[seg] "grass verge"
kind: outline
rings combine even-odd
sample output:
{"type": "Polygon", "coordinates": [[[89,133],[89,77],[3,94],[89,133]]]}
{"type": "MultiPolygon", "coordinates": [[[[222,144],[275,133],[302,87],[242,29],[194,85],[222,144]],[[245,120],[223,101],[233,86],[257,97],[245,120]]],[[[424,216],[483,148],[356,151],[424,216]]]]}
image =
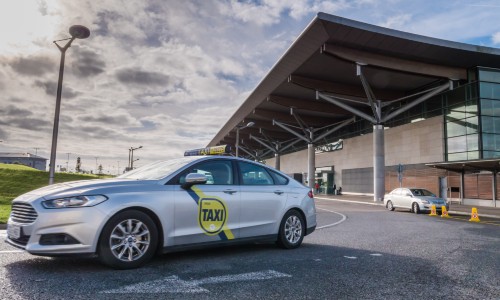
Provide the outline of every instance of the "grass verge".
{"type": "MultiPolygon", "coordinates": [[[[11,203],[13,199],[20,195],[41,187],[48,185],[49,173],[24,166],[18,165],[0,164],[0,223],[6,223],[11,210],[11,203]]],[[[55,183],[102,178],[111,177],[106,175],[102,176],[83,174],[60,173],[56,173],[54,179],[55,183]]]]}

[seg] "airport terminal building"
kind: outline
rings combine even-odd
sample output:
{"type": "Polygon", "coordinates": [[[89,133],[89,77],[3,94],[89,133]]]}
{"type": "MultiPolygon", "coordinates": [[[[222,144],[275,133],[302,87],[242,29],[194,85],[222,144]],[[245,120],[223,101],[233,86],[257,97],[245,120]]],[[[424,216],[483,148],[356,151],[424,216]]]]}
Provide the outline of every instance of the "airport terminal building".
{"type": "Polygon", "coordinates": [[[324,193],[332,193],[334,185],[345,193],[373,194],[375,201],[381,201],[384,193],[400,186],[425,188],[451,201],[484,206],[500,207],[497,175],[500,170],[500,49],[465,44],[417,35],[371,25],[320,12],[263,79],[235,113],[215,136],[208,146],[228,144],[238,147],[239,155],[262,161],[298,178],[312,187],[318,181],[324,193]]]}

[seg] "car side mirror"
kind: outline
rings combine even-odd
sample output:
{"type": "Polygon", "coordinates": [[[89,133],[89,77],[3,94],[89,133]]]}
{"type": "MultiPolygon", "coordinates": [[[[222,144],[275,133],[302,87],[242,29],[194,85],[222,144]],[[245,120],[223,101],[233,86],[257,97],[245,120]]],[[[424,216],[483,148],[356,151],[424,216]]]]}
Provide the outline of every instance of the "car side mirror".
{"type": "Polygon", "coordinates": [[[203,174],[195,173],[190,173],[186,175],[185,181],[181,186],[182,188],[186,190],[190,188],[194,185],[199,184],[205,184],[207,181],[207,176],[203,174]]]}
{"type": "Polygon", "coordinates": [[[406,197],[407,196],[413,197],[412,193],[408,193],[410,192],[406,193],[406,197]]]}

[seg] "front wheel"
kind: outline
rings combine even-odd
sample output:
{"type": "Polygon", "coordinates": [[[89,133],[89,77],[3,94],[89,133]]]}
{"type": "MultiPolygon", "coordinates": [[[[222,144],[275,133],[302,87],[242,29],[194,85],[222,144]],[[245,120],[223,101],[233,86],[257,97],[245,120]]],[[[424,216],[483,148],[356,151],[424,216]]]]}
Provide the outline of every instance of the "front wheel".
{"type": "Polygon", "coordinates": [[[292,249],[296,248],[300,246],[303,240],[305,233],[305,224],[304,220],[302,216],[298,211],[294,210],[289,210],[285,215],[282,220],[279,230],[279,233],[277,243],[280,247],[287,249],[292,249]]]}
{"type": "Polygon", "coordinates": [[[420,208],[418,204],[419,203],[414,202],[412,206],[412,210],[415,214],[419,214],[420,212],[420,208]]]}
{"type": "Polygon", "coordinates": [[[158,231],[156,225],[148,215],[140,211],[132,210],[119,213],[111,218],[105,226],[99,240],[98,251],[98,255],[102,263],[117,269],[130,269],[140,267],[148,261],[154,256],[157,247],[158,239],[158,231]]]}

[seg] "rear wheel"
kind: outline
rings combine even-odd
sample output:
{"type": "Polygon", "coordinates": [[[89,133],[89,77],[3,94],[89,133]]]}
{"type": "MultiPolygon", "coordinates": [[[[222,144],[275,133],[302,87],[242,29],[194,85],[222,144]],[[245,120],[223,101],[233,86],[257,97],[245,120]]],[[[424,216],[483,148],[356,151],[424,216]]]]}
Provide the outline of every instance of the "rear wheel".
{"type": "Polygon", "coordinates": [[[98,254],[102,263],[117,269],[130,269],[140,267],[153,257],[157,247],[158,239],[158,231],[155,224],[149,216],[141,211],[130,210],[119,213],[111,218],[105,226],[100,237],[98,249],[98,254]]]}
{"type": "Polygon", "coordinates": [[[389,200],[386,205],[386,208],[390,211],[394,211],[395,208],[394,207],[392,203],[393,202],[389,200]]]}
{"type": "Polygon", "coordinates": [[[414,202],[412,205],[412,210],[415,214],[419,214],[420,212],[420,208],[418,204],[419,203],[414,202]]]}
{"type": "Polygon", "coordinates": [[[294,210],[289,210],[285,215],[282,220],[279,230],[279,233],[277,243],[280,247],[287,249],[292,249],[296,248],[300,246],[303,240],[305,233],[305,224],[304,220],[302,216],[298,211],[294,210]]]}

